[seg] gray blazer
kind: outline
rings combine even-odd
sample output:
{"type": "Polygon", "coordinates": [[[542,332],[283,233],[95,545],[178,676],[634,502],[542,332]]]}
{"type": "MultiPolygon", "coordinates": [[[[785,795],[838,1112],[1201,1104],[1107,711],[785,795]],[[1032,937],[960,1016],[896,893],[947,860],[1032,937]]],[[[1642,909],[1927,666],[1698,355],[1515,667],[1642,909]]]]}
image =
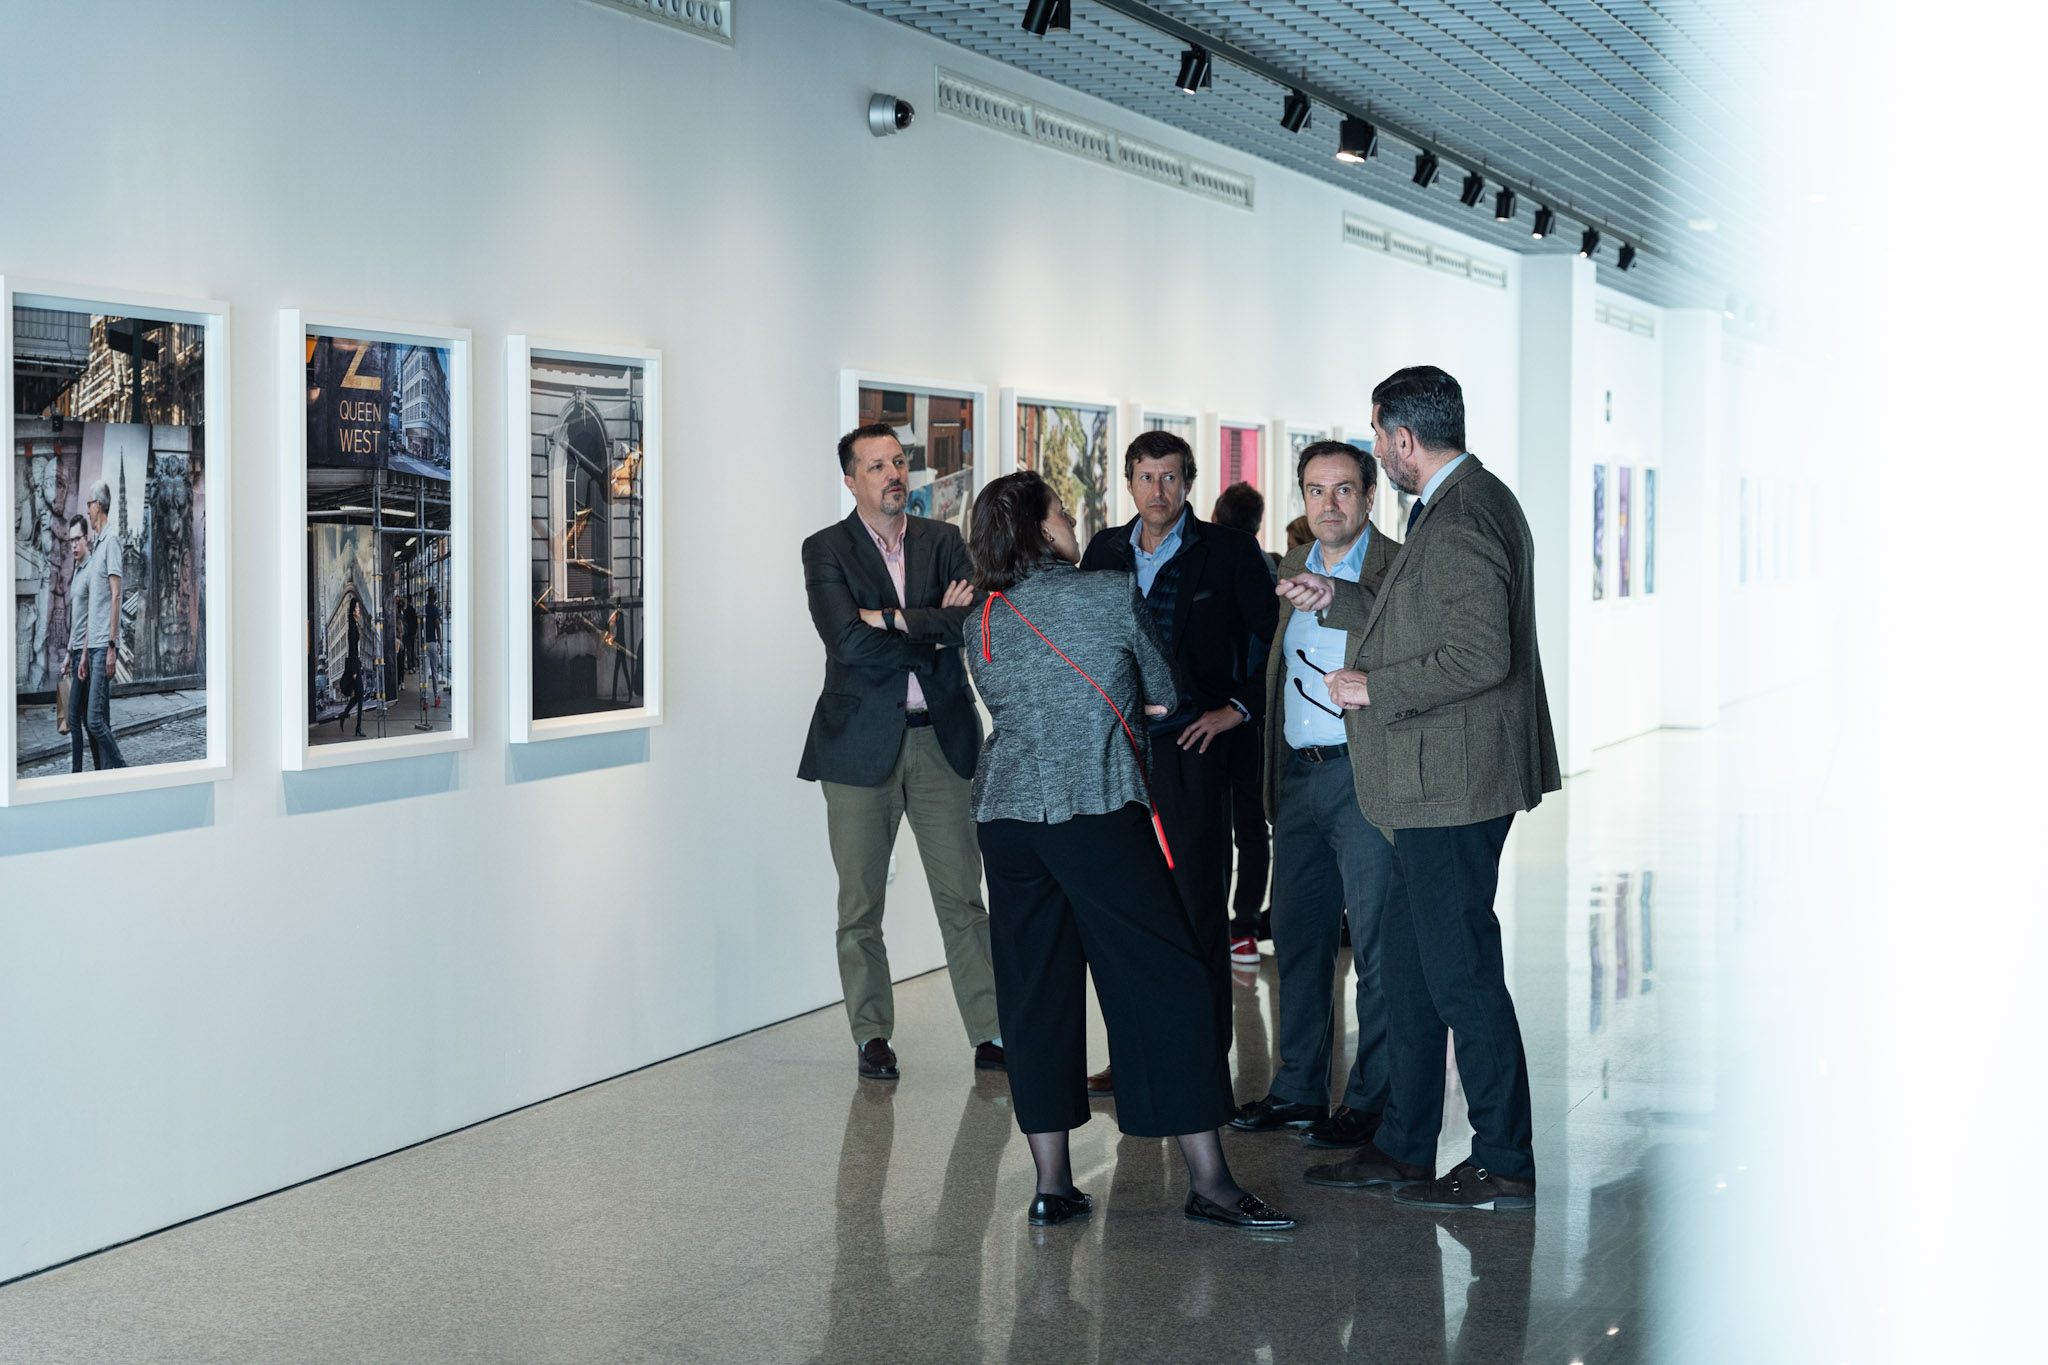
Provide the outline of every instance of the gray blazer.
{"type": "MultiPolygon", "coordinates": [[[[1288,755],[1285,732],[1287,677],[1285,637],[1294,609],[1285,598],[1279,598],[1277,627],[1266,665],[1265,756],[1262,773],[1264,803],[1269,823],[1277,816],[1277,786],[1281,765],[1288,755]]],[[[1360,586],[1370,592],[1376,592],[1402,545],[1375,527],[1371,533],[1361,567],[1360,586]]],[[[1305,572],[1311,546],[1305,545],[1291,550],[1278,566],[1277,576],[1282,579],[1305,572]]],[[[1355,652],[1358,642],[1355,637],[1347,642],[1347,656],[1355,652]]],[[[1327,696],[1317,695],[1314,699],[1328,704],[1327,696]]]]}
{"type": "Polygon", "coordinates": [[[977,823],[1003,819],[1059,824],[1074,816],[1110,813],[1133,801],[1149,805],[1144,775],[1149,756],[1145,704],[1177,706],[1173,672],[1132,574],[1109,571],[1082,573],[1061,562],[1033,572],[987,611],[990,659],[983,660],[980,605],[967,630],[968,669],[993,721],[974,772],[970,812],[977,823]],[[1104,697],[1050,646],[1055,646],[1097,682],[1123,713],[1140,746],[1137,755],[1104,697]]]}
{"type": "Polygon", "coordinates": [[[1536,639],[1532,535],[1514,494],[1469,454],[1427,505],[1376,593],[1340,580],[1323,624],[1351,633],[1353,666],[1367,673],[1371,704],[1345,716],[1357,795],[1364,816],[1382,829],[1457,826],[1533,808],[1562,784],[1536,639]]]}

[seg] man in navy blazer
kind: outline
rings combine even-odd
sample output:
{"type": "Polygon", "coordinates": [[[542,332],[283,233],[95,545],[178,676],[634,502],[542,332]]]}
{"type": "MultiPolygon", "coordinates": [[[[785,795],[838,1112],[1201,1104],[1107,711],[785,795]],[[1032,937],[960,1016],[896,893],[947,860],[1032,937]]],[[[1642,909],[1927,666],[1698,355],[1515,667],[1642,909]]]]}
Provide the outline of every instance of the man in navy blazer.
{"type": "MultiPolygon", "coordinates": [[[[1247,665],[1246,640],[1270,641],[1279,608],[1268,561],[1251,534],[1201,521],[1185,503],[1196,473],[1193,452],[1185,440],[1167,431],[1146,431],[1131,442],[1124,455],[1125,480],[1139,514],[1130,523],[1093,536],[1080,563],[1083,570],[1111,569],[1135,574],[1176,675],[1181,707],[1151,722],[1151,789],[1175,859],[1175,877],[1205,951],[1214,950],[1219,1010],[1229,1015],[1228,960],[1232,938],[1243,939],[1256,951],[1256,913],[1239,925],[1231,925],[1228,896],[1231,851],[1229,746],[1219,738],[1265,712],[1265,687],[1247,665]]],[[[1089,1083],[1099,1094],[1110,1087],[1105,1073],[1089,1083]]]]}
{"type": "Polygon", "coordinates": [[[810,614],[826,649],[826,674],[797,775],[820,783],[827,801],[829,839],[839,880],[837,952],[860,1075],[871,1079],[896,1080],[892,979],[881,930],[890,855],[903,817],[909,817],[939,920],[958,1007],[981,1069],[1003,1068],[979,852],[969,810],[970,785],[982,732],[960,653],[971,600],[967,554],[959,531],[948,523],[907,515],[908,461],[892,428],[878,424],[855,429],[838,442],[843,478],[857,501],[854,513],[806,539],[802,552],[810,614]]]}

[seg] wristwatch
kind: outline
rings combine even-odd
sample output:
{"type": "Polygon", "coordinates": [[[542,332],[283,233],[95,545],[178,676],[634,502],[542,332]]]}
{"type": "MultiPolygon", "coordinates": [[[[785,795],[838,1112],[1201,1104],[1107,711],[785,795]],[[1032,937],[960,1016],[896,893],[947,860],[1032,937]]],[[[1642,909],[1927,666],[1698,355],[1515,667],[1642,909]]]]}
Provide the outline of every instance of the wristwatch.
{"type": "Polygon", "coordinates": [[[896,609],[884,608],[882,613],[886,628],[892,631],[897,630],[897,614],[896,609]]]}

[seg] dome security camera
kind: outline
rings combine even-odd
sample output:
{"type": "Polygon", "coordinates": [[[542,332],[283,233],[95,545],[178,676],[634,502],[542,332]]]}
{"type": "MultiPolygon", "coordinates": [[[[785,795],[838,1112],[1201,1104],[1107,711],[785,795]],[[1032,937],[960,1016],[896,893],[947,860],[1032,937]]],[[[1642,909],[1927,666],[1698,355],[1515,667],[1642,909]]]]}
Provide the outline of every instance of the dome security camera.
{"type": "Polygon", "coordinates": [[[910,103],[893,95],[878,93],[872,96],[868,106],[868,125],[872,136],[882,137],[907,129],[914,119],[915,111],[910,103]]]}

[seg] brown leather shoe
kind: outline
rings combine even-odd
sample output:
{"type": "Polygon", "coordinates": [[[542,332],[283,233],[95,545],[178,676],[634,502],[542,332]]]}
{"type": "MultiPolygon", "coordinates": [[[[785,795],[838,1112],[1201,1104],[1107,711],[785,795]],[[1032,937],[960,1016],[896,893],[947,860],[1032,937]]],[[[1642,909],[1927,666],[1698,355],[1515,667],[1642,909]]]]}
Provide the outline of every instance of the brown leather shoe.
{"type": "Polygon", "coordinates": [[[1007,1071],[1004,1047],[992,1041],[977,1045],[975,1051],[975,1066],[977,1070],[1007,1071]]]}
{"type": "Polygon", "coordinates": [[[1431,1181],[1433,1168],[1396,1161],[1368,1141],[1343,1162],[1309,1167],[1303,1176],[1307,1183],[1342,1188],[1364,1188],[1376,1186],[1399,1186],[1431,1181]]]}
{"type": "Polygon", "coordinates": [[[1501,1176],[1467,1159],[1440,1179],[1406,1186],[1394,1191],[1396,1202],[1432,1209],[1518,1209],[1535,1207],[1535,1180],[1519,1180],[1501,1176]]]}
{"type": "Polygon", "coordinates": [[[1090,1097],[1106,1097],[1113,1094],[1112,1067],[1105,1067],[1102,1071],[1089,1076],[1086,1081],[1086,1090],[1090,1097]]]}
{"type": "Polygon", "coordinates": [[[896,1055],[885,1039],[875,1038],[858,1048],[857,1061],[859,1074],[862,1078],[884,1080],[895,1080],[900,1078],[896,1055]]]}

